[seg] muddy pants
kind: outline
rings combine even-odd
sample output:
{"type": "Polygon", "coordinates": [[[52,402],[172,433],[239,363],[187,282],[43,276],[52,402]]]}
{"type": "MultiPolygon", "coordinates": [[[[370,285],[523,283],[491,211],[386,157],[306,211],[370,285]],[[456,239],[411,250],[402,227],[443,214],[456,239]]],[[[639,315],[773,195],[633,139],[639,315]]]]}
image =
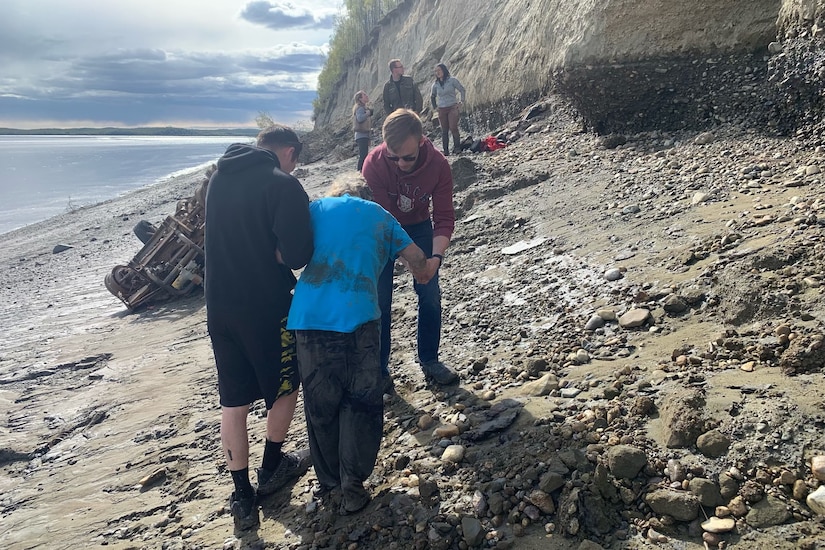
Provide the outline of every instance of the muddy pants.
{"type": "Polygon", "coordinates": [[[382,436],[383,416],[382,380],[379,356],[380,321],[376,320],[361,325],[352,333],[310,330],[296,330],[299,369],[304,387],[304,404],[312,461],[320,484],[329,487],[341,486],[344,498],[355,502],[364,492],[363,483],[373,471],[382,436]]]}

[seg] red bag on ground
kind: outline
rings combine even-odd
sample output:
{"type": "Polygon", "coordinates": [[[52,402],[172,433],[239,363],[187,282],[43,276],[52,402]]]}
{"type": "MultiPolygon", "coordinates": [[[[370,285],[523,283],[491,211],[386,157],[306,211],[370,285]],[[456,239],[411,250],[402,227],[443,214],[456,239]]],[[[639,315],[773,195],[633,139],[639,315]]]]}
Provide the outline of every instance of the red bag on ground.
{"type": "Polygon", "coordinates": [[[488,136],[482,140],[484,144],[484,149],[482,150],[492,151],[503,148],[507,145],[506,144],[497,140],[494,136],[488,136]]]}

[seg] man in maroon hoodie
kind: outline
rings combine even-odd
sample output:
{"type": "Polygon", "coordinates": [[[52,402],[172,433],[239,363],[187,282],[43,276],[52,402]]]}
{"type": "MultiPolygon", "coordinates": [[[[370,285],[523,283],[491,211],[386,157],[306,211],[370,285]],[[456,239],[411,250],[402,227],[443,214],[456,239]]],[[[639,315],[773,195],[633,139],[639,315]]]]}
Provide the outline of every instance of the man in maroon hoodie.
{"type": "MultiPolygon", "coordinates": [[[[414,111],[399,108],[387,117],[383,125],[384,142],[370,152],[364,162],[362,173],[373,193],[376,202],[393,215],[412,239],[428,257],[436,257],[442,262],[455,225],[455,216],[452,199],[453,181],[449,163],[424,135],[421,120],[414,111]]],[[[441,327],[441,296],[438,272],[426,285],[413,283],[419,300],[417,336],[418,359],[426,377],[441,385],[453,384],[458,381],[457,373],[438,359],[441,327]]],[[[381,366],[389,388],[392,384],[389,375],[390,335],[394,261],[390,261],[385,268],[378,281],[379,304],[381,311],[381,366]]]]}

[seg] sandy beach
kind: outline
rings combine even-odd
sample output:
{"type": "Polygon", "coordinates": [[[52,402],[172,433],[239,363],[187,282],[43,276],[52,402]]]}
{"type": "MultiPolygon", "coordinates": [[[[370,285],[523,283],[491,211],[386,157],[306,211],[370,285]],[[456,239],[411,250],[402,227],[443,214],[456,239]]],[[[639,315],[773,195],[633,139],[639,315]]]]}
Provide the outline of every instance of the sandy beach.
{"type": "MultiPolygon", "coordinates": [[[[644,498],[651,487],[673,482],[671,459],[690,465],[693,477],[716,479],[732,471],[741,472],[740,492],[751,479],[788,475],[812,492],[819,484],[810,474],[810,458],[823,452],[821,433],[823,382],[816,368],[789,377],[764,351],[774,330],[786,325],[801,338],[818,332],[823,313],[817,259],[823,243],[818,224],[802,222],[825,201],[811,166],[825,166],[822,153],[798,144],[723,130],[706,143],[697,145],[695,133],[631,137],[627,146],[612,149],[556,116],[506,149],[490,154],[452,157],[459,224],[442,273],[444,300],[443,359],[460,370],[461,386],[446,390],[427,386],[414,361],[414,309],[408,277],[399,279],[394,306],[395,325],[392,367],[398,395],[386,403],[384,444],[370,486],[375,501],[360,515],[343,519],[311,502],[312,469],[291,488],[262,502],[262,523],[258,531],[234,535],[226,504],[231,485],[220,451],[216,378],[200,294],[131,313],[102,285],[105,274],[141,249],[131,227],[143,218],[156,223],[174,212],[176,201],[191,196],[202,175],[185,176],[0,236],[0,544],[9,549],[98,547],[132,548],[466,548],[471,529],[481,529],[481,548],[645,548],[656,532],[680,549],[704,548],[697,521],[662,522],[644,498]],[[702,431],[715,427],[734,438],[727,454],[708,460],[692,443],[679,448],[667,446],[667,408],[685,387],[703,390],[702,431]],[[619,492],[603,489],[604,526],[570,503],[578,488],[595,482],[608,450],[620,443],[644,450],[648,464],[631,483],[604,473],[619,492]],[[750,311],[742,304],[774,288],[806,277],[809,286],[795,288],[793,309],[757,302],[750,311]],[[645,308],[651,314],[637,327],[621,326],[605,312],[603,329],[584,328],[596,311],[612,310],[616,317],[645,308]],[[804,241],[810,244],[808,260],[757,263],[768,251],[799,250],[804,241]],[[558,457],[565,464],[560,486],[545,484],[558,457]],[[443,460],[449,444],[467,451],[458,462],[443,460]],[[730,349],[751,350],[735,354],[717,352],[726,337],[730,349]],[[674,309],[672,295],[684,300],[684,309],[674,309]],[[760,164],[759,178],[742,177],[760,164]],[[538,506],[537,486],[549,497],[538,506]],[[73,247],[55,255],[58,243],[73,247]],[[734,319],[738,333],[725,333],[734,319]]],[[[775,498],[788,513],[781,521],[760,523],[743,513],[726,539],[730,548],[819,548],[823,525],[789,487],[768,481],[763,502],[775,498]]],[[[301,166],[295,174],[315,197],[337,173],[354,168],[355,159],[301,166]]],[[[250,417],[251,467],[260,463],[263,411],[260,402],[250,417]]],[[[286,450],[306,442],[300,402],[286,450]]],[[[746,501],[745,513],[758,508],[758,499],[746,501]]]]}

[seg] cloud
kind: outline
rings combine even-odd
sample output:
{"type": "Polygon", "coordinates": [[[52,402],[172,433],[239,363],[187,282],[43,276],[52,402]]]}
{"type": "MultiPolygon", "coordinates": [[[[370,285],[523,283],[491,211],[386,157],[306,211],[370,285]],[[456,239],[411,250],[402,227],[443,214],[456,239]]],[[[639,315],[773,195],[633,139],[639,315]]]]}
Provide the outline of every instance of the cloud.
{"type": "Polygon", "coordinates": [[[237,0],[213,0],[207,11],[200,0],[120,0],[110,3],[88,0],[3,0],[0,4],[0,122],[0,126],[19,127],[37,126],[37,120],[52,122],[65,119],[70,127],[73,121],[123,121],[124,125],[146,124],[162,120],[222,121],[227,125],[244,125],[263,109],[281,122],[310,119],[318,75],[324,63],[334,15],[340,0],[304,0],[300,9],[286,3],[237,0]]]}
{"type": "Polygon", "coordinates": [[[251,23],[264,26],[274,30],[299,29],[332,29],[336,12],[329,8],[324,10],[318,9],[313,12],[306,8],[296,7],[290,3],[274,3],[264,0],[257,0],[248,3],[240,14],[241,18],[251,23]]]}

